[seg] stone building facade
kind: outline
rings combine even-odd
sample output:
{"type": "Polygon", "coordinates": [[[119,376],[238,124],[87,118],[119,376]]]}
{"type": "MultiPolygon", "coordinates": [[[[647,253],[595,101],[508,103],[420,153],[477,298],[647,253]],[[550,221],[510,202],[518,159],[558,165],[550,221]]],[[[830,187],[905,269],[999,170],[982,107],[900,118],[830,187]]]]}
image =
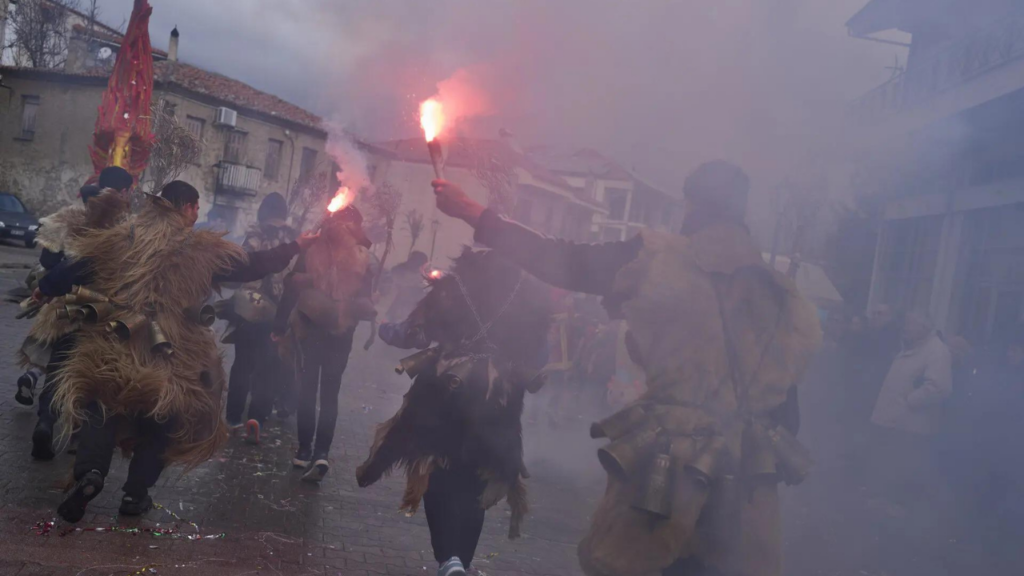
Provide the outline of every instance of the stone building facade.
{"type": "MultiPolygon", "coordinates": [[[[195,185],[201,192],[202,213],[217,210],[238,233],[254,220],[259,201],[272,191],[287,195],[301,178],[319,172],[333,173],[333,163],[326,154],[327,134],[319,117],[301,108],[241,82],[176,60],[177,34],[172,34],[170,54],[154,51],[154,99],[204,142],[202,158],[179,177],[195,185]]],[[[67,63],[62,71],[0,66],[0,188],[20,195],[29,207],[43,214],[73,200],[80,186],[93,173],[88,151],[101,97],[121,38],[102,30],[89,30],[76,25],[67,63]]]]}

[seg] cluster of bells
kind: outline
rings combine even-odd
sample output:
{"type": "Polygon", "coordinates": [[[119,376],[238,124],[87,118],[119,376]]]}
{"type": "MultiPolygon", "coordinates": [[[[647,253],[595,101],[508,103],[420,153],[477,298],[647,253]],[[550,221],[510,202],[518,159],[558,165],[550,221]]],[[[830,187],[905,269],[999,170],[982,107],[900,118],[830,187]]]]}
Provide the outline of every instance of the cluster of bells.
{"type": "Polygon", "coordinates": [[[673,518],[673,511],[698,514],[710,494],[738,503],[744,486],[783,481],[791,485],[799,484],[809,474],[813,461],[808,450],[787,430],[780,426],[766,426],[755,420],[745,423],[742,433],[740,462],[735,461],[724,435],[708,433],[668,438],[658,422],[644,405],[632,405],[593,425],[590,432],[592,438],[609,438],[611,442],[598,450],[599,461],[609,474],[634,486],[635,494],[632,506],[659,519],[673,518]]]}
{"type": "MultiPolygon", "coordinates": [[[[56,315],[58,319],[89,324],[106,323],[106,329],[124,343],[131,340],[133,336],[144,332],[148,334],[151,353],[167,356],[173,354],[173,346],[158,322],[138,313],[132,313],[115,320],[109,320],[121,310],[109,297],[85,287],[74,286],[69,295],[64,297],[64,306],[57,308],[56,315]]],[[[207,304],[186,309],[185,314],[203,327],[210,327],[216,320],[215,310],[212,305],[207,304]]]]}
{"type": "MultiPolygon", "coordinates": [[[[433,347],[421,351],[400,360],[394,371],[399,375],[405,374],[414,379],[429,368],[436,366],[442,355],[441,347],[433,347]]],[[[476,361],[468,360],[453,364],[441,375],[451,388],[457,388],[469,379],[476,367],[476,361]]]]}

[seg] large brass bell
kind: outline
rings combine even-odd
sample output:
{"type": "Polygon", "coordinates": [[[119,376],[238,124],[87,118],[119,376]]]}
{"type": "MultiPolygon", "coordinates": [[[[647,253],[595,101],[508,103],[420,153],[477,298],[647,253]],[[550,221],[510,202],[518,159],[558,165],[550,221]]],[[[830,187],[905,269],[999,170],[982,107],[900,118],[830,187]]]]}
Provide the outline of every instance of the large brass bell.
{"type": "Polygon", "coordinates": [[[633,503],[634,508],[650,514],[656,518],[665,519],[670,518],[672,510],[671,493],[672,480],[671,475],[671,466],[672,460],[670,455],[666,453],[658,453],[653,458],[648,473],[644,479],[633,503]]]}
{"type": "Polygon", "coordinates": [[[653,450],[655,441],[661,429],[657,422],[652,421],[643,426],[599,449],[598,458],[603,467],[609,474],[624,480],[628,478],[642,460],[653,450]]]}
{"type": "Polygon", "coordinates": [[[119,320],[109,322],[107,326],[108,331],[113,332],[121,341],[127,341],[131,339],[133,335],[139,332],[143,327],[147,321],[146,317],[140,314],[134,314],[119,320]]]}
{"type": "Polygon", "coordinates": [[[615,440],[623,436],[644,422],[647,415],[643,406],[637,405],[633,405],[625,408],[598,422],[592,424],[590,430],[590,436],[595,439],[606,437],[615,440]]]}
{"type": "Polygon", "coordinates": [[[777,426],[767,433],[774,447],[778,469],[787,485],[796,485],[801,483],[809,474],[814,462],[808,449],[799,442],[794,435],[781,426],[777,426]]]}
{"type": "Polygon", "coordinates": [[[91,289],[80,286],[73,286],[70,295],[65,296],[65,302],[69,304],[76,304],[103,303],[111,301],[104,295],[91,289]]]}
{"type": "Polygon", "coordinates": [[[82,307],[75,305],[67,305],[57,309],[56,316],[58,320],[63,320],[76,321],[80,320],[85,316],[82,307]]]}
{"type": "Polygon", "coordinates": [[[440,355],[440,348],[435,347],[423,350],[400,360],[398,365],[395,369],[396,374],[406,374],[411,378],[415,378],[427,368],[433,366],[440,355]]]}
{"type": "Polygon", "coordinates": [[[151,352],[158,355],[170,356],[173,352],[173,347],[171,343],[167,338],[158,322],[154,320],[149,323],[151,352]]]}
{"type": "Polygon", "coordinates": [[[213,325],[217,318],[215,306],[208,304],[200,306],[194,306],[186,309],[186,316],[201,326],[205,327],[209,327],[213,325]]]}
{"type": "Polygon", "coordinates": [[[99,303],[93,303],[81,305],[82,315],[82,320],[86,323],[96,323],[102,321],[114,312],[113,304],[101,302],[99,303]]]}
{"type": "Polygon", "coordinates": [[[476,366],[476,361],[472,359],[465,359],[451,366],[442,374],[442,378],[446,381],[451,388],[456,388],[461,386],[470,379],[476,366]]]}
{"type": "Polygon", "coordinates": [[[710,438],[701,450],[699,450],[694,460],[685,467],[686,471],[703,484],[709,485],[712,481],[725,467],[725,462],[728,457],[728,448],[724,436],[717,435],[710,438]]]}

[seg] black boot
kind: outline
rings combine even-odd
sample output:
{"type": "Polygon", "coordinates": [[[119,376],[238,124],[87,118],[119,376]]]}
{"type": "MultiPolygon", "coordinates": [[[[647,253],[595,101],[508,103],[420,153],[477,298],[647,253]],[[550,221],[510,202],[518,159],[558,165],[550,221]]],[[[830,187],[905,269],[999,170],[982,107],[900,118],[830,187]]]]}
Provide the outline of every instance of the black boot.
{"type": "Polygon", "coordinates": [[[147,493],[141,496],[134,496],[127,493],[123,497],[119,509],[119,514],[129,516],[140,516],[152,509],[153,505],[152,498],[147,493]]]}
{"type": "Polygon", "coordinates": [[[87,504],[101,492],[104,484],[103,477],[99,471],[93,470],[83,476],[76,484],[58,507],[57,512],[64,520],[73,523],[80,521],[84,515],[87,504]]]}
{"type": "Polygon", "coordinates": [[[52,460],[55,456],[52,445],[53,439],[53,428],[51,423],[39,421],[34,430],[32,437],[32,449],[31,454],[34,459],[45,461],[52,460]]]}

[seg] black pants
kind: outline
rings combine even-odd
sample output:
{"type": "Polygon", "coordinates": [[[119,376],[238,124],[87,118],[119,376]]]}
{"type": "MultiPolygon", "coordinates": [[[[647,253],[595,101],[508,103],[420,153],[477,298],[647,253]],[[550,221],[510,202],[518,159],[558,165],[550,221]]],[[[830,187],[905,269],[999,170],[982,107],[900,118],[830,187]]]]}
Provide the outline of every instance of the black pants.
{"type": "Polygon", "coordinates": [[[79,438],[79,446],[74,465],[74,479],[78,480],[92,470],[98,470],[105,478],[109,472],[113,454],[117,446],[118,431],[130,426],[134,428],[135,442],[126,481],[122,489],[126,494],[139,498],[145,496],[150,488],[155,485],[164,467],[163,456],[168,444],[167,425],[142,417],[132,420],[123,416],[113,416],[105,418],[98,404],[94,403],[87,408],[87,419],[82,425],[79,438]]]}
{"type": "Polygon", "coordinates": [[[51,348],[51,354],[46,369],[45,381],[40,391],[37,408],[38,424],[48,425],[51,429],[60,415],[53,410],[52,403],[55,392],[55,388],[53,375],[57,372],[69,356],[74,347],[76,340],[75,334],[71,333],[64,336],[55,341],[51,348]]]}
{"type": "Polygon", "coordinates": [[[262,423],[269,416],[272,409],[274,398],[275,379],[285,371],[279,369],[280,361],[270,337],[272,327],[268,324],[254,324],[246,323],[237,328],[235,334],[235,358],[230,372],[225,417],[229,425],[242,423],[247,399],[252,395],[247,416],[262,423]]]}
{"type": "Polygon", "coordinates": [[[451,461],[448,468],[438,468],[430,475],[428,489],[424,496],[424,509],[430,533],[435,560],[441,564],[453,557],[458,557],[466,568],[471,565],[483,527],[485,511],[481,506],[479,499],[486,485],[477,473],[476,466],[451,461]]]}
{"type": "Polygon", "coordinates": [[[353,342],[354,328],[339,336],[313,337],[301,343],[301,351],[299,368],[301,381],[298,402],[297,418],[299,447],[304,450],[312,445],[314,458],[326,458],[333,440],[338,414],[338,400],[342,377],[347,365],[353,342]],[[316,409],[318,396],[320,403],[320,412],[317,418],[316,409]]]}

